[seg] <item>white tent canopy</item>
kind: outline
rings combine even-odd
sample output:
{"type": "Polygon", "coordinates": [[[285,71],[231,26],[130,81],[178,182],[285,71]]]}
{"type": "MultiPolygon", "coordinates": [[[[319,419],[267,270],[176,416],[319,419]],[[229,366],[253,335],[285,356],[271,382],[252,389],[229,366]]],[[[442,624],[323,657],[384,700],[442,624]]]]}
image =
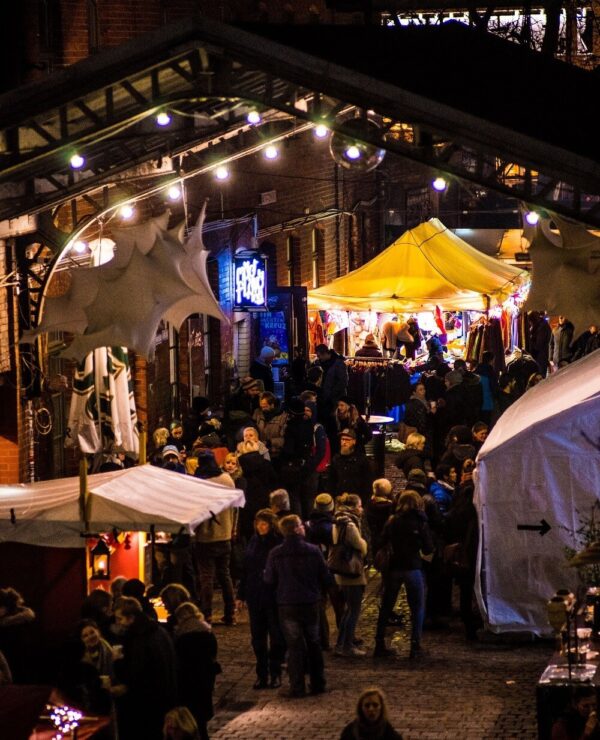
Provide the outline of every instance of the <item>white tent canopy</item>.
{"type": "MultiPolygon", "coordinates": [[[[153,524],[158,530],[175,533],[183,527],[190,533],[202,522],[232,506],[241,507],[245,502],[243,491],[149,465],[144,465],[118,471],[97,474],[88,477],[88,503],[89,531],[94,532],[110,531],[114,528],[129,531],[147,531],[153,524]]],[[[0,542],[12,541],[29,544],[59,547],[84,547],[85,541],[80,535],[85,529],[80,517],[79,500],[80,485],[78,476],[28,484],[0,485],[0,542]]]]}
{"type": "Polygon", "coordinates": [[[577,586],[577,570],[567,566],[566,548],[581,550],[585,543],[577,532],[591,516],[593,507],[600,497],[600,350],[552,375],[526,393],[502,415],[478,455],[475,500],[480,519],[479,576],[476,580],[479,601],[489,628],[495,632],[528,631],[539,635],[550,633],[545,604],[558,588],[577,586]],[[539,525],[544,519],[552,529],[542,536],[536,530],[517,530],[518,525],[539,525]]]}

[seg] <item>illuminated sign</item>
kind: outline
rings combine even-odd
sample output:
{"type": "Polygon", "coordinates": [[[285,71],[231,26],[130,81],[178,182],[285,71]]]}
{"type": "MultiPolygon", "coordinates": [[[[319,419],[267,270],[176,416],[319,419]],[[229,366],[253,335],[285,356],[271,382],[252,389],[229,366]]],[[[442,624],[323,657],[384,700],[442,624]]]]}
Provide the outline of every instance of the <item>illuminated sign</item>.
{"type": "Polygon", "coordinates": [[[234,256],[234,309],[266,309],[267,299],[266,257],[254,256],[234,256]]]}

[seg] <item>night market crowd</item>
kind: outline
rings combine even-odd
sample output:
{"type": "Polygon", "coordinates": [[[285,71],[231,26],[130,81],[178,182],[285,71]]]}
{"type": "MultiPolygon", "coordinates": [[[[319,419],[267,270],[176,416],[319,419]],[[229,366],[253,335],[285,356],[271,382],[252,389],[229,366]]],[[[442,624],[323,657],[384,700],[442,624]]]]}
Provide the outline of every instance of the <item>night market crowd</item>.
{"type": "MultiPolygon", "coordinates": [[[[479,365],[469,367],[461,358],[448,365],[438,343],[430,342],[424,361],[413,369],[411,393],[398,428],[395,458],[400,484],[376,475],[367,451],[372,437],[371,425],[348,396],[348,369],[343,357],[323,344],[317,347],[315,364],[296,363],[292,386],[284,404],[274,395],[271,349],[265,346],[220,413],[213,415],[208,399],[196,396],[187,416],[153,432],[152,464],[244,491],[246,506],[227,509],[200,525],[193,535],[166,536],[155,543],[151,585],[117,576],[109,588],[92,590],[81,606],[81,619],[56,660],[54,679],[57,694],[69,705],[112,718],[105,737],[136,738],[207,738],[207,724],[213,715],[214,680],[223,670],[218,660],[218,628],[234,627],[241,612],[247,611],[256,666],[256,691],[277,689],[290,699],[327,692],[323,651],[357,664],[369,654],[378,661],[396,653],[385,641],[389,631],[404,628],[410,631],[410,660],[417,664],[424,653],[423,629],[450,630],[453,586],[457,586],[465,640],[476,640],[481,622],[473,598],[478,538],[477,514],[473,503],[475,458],[495,421],[516,398],[541,379],[537,366],[527,360],[498,378],[492,352],[485,352],[479,365]],[[376,619],[374,648],[369,651],[357,632],[367,581],[380,572],[380,608],[376,619]],[[396,608],[402,586],[406,593],[411,624],[396,608]],[[216,619],[212,608],[216,583],[223,601],[223,615],[216,619]],[[166,622],[159,622],[154,603],[158,597],[167,613],[166,622]],[[335,616],[335,640],[330,631],[327,609],[335,616]],[[290,685],[283,687],[284,668],[290,685]]],[[[35,657],[28,652],[28,630],[36,617],[15,590],[0,589],[0,682],[27,682],[35,657]]],[[[341,731],[341,738],[400,738],[388,721],[385,696],[373,687],[360,695],[355,719],[341,731]]]]}

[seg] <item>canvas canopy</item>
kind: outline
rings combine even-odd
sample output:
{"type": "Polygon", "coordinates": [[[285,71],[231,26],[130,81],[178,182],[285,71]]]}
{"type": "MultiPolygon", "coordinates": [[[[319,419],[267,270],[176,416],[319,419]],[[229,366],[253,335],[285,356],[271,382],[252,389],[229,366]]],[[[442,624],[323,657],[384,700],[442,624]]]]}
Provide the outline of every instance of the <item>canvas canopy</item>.
{"type": "Polygon", "coordinates": [[[308,292],[308,307],[314,310],[342,309],[347,310],[390,312],[434,310],[437,305],[449,310],[486,310],[488,298],[492,304],[503,302],[527,277],[525,272],[484,254],[472,247],[448,229],[437,219],[432,219],[407,231],[385,250],[366,264],[320,288],[308,292]]]}
{"type": "Polygon", "coordinates": [[[478,567],[481,578],[475,579],[479,602],[490,629],[497,632],[527,631],[540,635],[550,633],[545,604],[558,588],[576,588],[578,577],[576,569],[567,566],[567,547],[579,551],[586,544],[580,530],[591,517],[600,492],[600,349],[552,375],[527,392],[502,415],[480,451],[477,460],[475,502],[480,518],[480,547],[478,567]],[[539,526],[543,519],[552,528],[543,535],[534,530],[518,530],[518,525],[539,526]]]}
{"type": "MultiPolygon", "coordinates": [[[[243,491],[149,465],[144,465],[119,471],[96,474],[88,477],[88,515],[90,532],[103,532],[115,528],[128,531],[148,531],[152,524],[161,531],[176,533],[183,527],[190,533],[202,522],[232,506],[241,507],[245,502],[243,491]]],[[[86,541],[79,535],[84,529],[79,506],[79,477],[71,477],[28,484],[6,485],[0,486],[0,542],[10,541],[57,547],[83,547],[86,541]]]]}

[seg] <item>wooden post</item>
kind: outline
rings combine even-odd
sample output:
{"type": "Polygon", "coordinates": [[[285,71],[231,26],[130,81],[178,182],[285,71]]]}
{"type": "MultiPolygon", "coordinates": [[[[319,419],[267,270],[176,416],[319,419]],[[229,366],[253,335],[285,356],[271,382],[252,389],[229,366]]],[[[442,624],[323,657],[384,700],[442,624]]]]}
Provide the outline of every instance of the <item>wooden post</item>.
{"type": "Polygon", "coordinates": [[[147,463],[147,433],[144,429],[139,432],[139,454],[138,461],[139,465],[143,465],[147,463]]]}
{"type": "Polygon", "coordinates": [[[84,526],[84,531],[89,532],[88,500],[89,496],[87,481],[87,461],[84,455],[79,462],[79,479],[80,483],[79,504],[80,518],[84,526]]]}

